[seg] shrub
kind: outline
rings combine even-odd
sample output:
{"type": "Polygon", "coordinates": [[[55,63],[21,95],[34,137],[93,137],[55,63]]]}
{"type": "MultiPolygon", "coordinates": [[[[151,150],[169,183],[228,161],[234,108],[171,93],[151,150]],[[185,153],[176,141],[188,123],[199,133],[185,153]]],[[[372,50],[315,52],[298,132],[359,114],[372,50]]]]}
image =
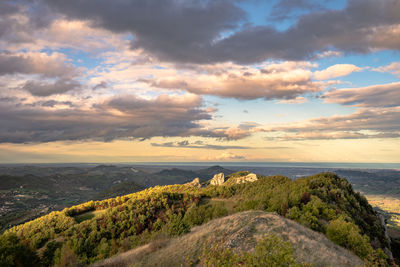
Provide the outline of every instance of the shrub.
{"type": "Polygon", "coordinates": [[[205,248],[200,259],[204,266],[243,266],[247,267],[268,266],[286,266],[304,266],[296,263],[291,245],[289,242],[284,242],[279,236],[271,235],[258,242],[253,252],[247,252],[240,254],[235,253],[233,249],[227,248],[221,248],[217,245],[215,245],[210,248],[205,248]]]}
{"type": "Polygon", "coordinates": [[[333,220],[329,223],[327,227],[326,232],[327,237],[335,243],[351,250],[362,259],[366,259],[368,255],[372,254],[373,250],[372,246],[369,242],[369,238],[360,234],[360,230],[357,226],[350,222],[346,222],[341,216],[339,219],[333,220]]]}
{"type": "Polygon", "coordinates": [[[11,233],[7,233],[0,236],[0,266],[8,267],[9,266],[37,266],[39,263],[39,258],[28,246],[24,245],[21,241],[15,234],[11,233]]]}
{"type": "Polygon", "coordinates": [[[184,234],[190,231],[190,227],[183,221],[182,214],[172,214],[169,219],[169,221],[165,226],[165,231],[168,235],[172,236],[176,236],[184,234]]]}

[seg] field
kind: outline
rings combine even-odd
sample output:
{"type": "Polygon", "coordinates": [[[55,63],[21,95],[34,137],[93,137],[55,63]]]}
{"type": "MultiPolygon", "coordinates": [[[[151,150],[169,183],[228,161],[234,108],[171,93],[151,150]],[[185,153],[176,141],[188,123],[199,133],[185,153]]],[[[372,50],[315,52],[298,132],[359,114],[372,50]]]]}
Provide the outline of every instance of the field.
{"type": "Polygon", "coordinates": [[[366,195],[366,197],[371,206],[380,210],[380,212],[383,212],[387,221],[387,226],[396,229],[400,231],[400,199],[398,198],[390,197],[383,195],[366,195]]]}

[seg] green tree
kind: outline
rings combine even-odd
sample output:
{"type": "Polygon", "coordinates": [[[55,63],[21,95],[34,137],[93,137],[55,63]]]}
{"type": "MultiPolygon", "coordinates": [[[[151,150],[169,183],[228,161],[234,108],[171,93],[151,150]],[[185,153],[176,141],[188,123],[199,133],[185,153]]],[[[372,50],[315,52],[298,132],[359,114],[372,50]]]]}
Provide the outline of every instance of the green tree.
{"type": "Polygon", "coordinates": [[[39,258],[29,247],[22,243],[20,239],[15,234],[11,233],[7,233],[0,236],[0,266],[6,267],[11,266],[38,266],[39,262],[39,258]]]}

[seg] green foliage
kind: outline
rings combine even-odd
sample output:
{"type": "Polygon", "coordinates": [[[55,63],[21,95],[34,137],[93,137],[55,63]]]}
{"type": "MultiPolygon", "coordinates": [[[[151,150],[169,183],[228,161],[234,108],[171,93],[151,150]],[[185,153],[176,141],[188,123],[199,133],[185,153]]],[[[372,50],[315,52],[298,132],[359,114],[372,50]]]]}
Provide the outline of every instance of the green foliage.
{"type": "Polygon", "coordinates": [[[22,243],[20,239],[15,234],[11,233],[7,233],[0,236],[0,266],[6,267],[10,266],[34,266],[39,263],[39,259],[35,252],[32,251],[29,247],[22,243]]]}
{"type": "Polygon", "coordinates": [[[233,249],[227,248],[221,248],[217,245],[215,245],[210,248],[205,248],[201,257],[201,262],[206,266],[243,266],[247,267],[268,266],[306,266],[297,264],[294,257],[293,250],[289,242],[284,242],[279,236],[271,235],[258,242],[253,252],[247,252],[239,254],[235,253],[233,249]]]}
{"type": "MultiPolygon", "coordinates": [[[[214,198],[227,199],[229,203],[233,203],[235,211],[258,209],[274,212],[298,222],[310,228],[328,235],[331,240],[351,250],[359,256],[372,262],[376,262],[382,259],[379,252],[369,244],[369,240],[379,240],[382,248],[386,245],[384,230],[371,207],[363,197],[353,191],[351,184],[334,174],[324,173],[292,181],[286,177],[281,176],[261,177],[257,182],[200,188],[181,185],[159,186],[124,196],[98,201],[93,201],[74,206],[59,212],[55,212],[11,229],[6,233],[14,233],[25,243],[37,250],[52,240],[62,240],[64,250],[47,245],[46,262],[62,262],[63,254],[73,253],[79,262],[90,263],[105,258],[125,250],[147,243],[161,235],[175,236],[187,233],[191,227],[228,214],[223,201],[206,201],[214,198]]],[[[222,255],[230,255],[234,258],[229,251],[221,251],[222,255]]]]}
{"type": "Polygon", "coordinates": [[[327,227],[326,233],[327,237],[335,243],[351,250],[357,255],[362,258],[365,259],[373,252],[373,248],[369,242],[369,238],[365,235],[361,235],[358,227],[350,222],[346,222],[343,218],[339,218],[331,221],[327,227]]]}
{"type": "Polygon", "coordinates": [[[168,221],[169,221],[165,226],[165,231],[168,235],[172,236],[176,236],[184,234],[190,231],[190,229],[189,225],[185,223],[183,219],[182,214],[171,214],[168,221]]]}
{"type": "Polygon", "coordinates": [[[53,266],[55,262],[54,261],[54,257],[57,250],[61,249],[62,245],[62,243],[60,242],[52,241],[48,243],[47,242],[45,249],[41,258],[41,262],[43,266],[53,266]]]}
{"type": "Polygon", "coordinates": [[[228,212],[222,203],[214,204],[203,205],[199,206],[194,203],[189,208],[186,212],[184,219],[184,222],[188,225],[192,226],[196,225],[200,225],[211,220],[220,217],[225,216],[229,213],[228,212]]]}
{"type": "Polygon", "coordinates": [[[74,252],[69,246],[65,244],[62,248],[57,251],[58,252],[56,256],[55,262],[55,266],[58,267],[74,267],[83,266],[74,252]]]}

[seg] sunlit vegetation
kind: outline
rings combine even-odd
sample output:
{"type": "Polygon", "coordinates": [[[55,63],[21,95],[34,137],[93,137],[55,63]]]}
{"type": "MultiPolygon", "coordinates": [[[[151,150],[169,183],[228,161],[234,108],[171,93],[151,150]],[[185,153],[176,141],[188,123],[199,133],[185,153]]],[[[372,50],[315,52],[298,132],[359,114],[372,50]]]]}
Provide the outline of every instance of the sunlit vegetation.
{"type": "MultiPolygon", "coordinates": [[[[387,246],[384,230],[372,208],[364,197],[354,192],[351,185],[344,179],[330,173],[324,173],[293,181],[286,177],[280,176],[262,177],[256,182],[223,186],[210,186],[199,188],[182,185],[158,186],[128,195],[99,201],[92,201],[68,208],[58,212],[54,212],[9,230],[2,236],[13,234],[17,236],[26,247],[35,250],[44,250],[41,260],[46,267],[63,261],[67,254],[78,262],[91,263],[147,243],[160,237],[181,235],[189,232],[191,227],[202,224],[213,219],[230,213],[253,209],[257,209],[274,212],[300,223],[312,229],[323,233],[334,242],[352,251],[366,261],[373,263],[385,262],[385,255],[377,248],[387,246]],[[374,239],[374,248],[369,242],[374,239]]],[[[290,262],[290,249],[285,249],[286,253],[290,262]]],[[[269,242],[279,242],[273,240],[259,246],[268,246],[269,242]]],[[[223,251],[228,254],[232,252],[223,251]]]]}
{"type": "Polygon", "coordinates": [[[203,252],[200,258],[202,264],[207,267],[220,266],[238,266],[251,267],[274,266],[289,266],[293,267],[302,266],[308,266],[308,265],[296,263],[292,247],[288,241],[284,242],[279,236],[271,235],[258,242],[253,252],[236,253],[233,249],[227,248],[222,248],[217,245],[210,248],[206,247],[203,252]]]}
{"type": "Polygon", "coordinates": [[[366,195],[366,197],[371,205],[381,210],[381,211],[385,216],[387,223],[388,227],[391,227],[400,231],[400,199],[392,197],[390,197],[382,195],[366,195]]]}

